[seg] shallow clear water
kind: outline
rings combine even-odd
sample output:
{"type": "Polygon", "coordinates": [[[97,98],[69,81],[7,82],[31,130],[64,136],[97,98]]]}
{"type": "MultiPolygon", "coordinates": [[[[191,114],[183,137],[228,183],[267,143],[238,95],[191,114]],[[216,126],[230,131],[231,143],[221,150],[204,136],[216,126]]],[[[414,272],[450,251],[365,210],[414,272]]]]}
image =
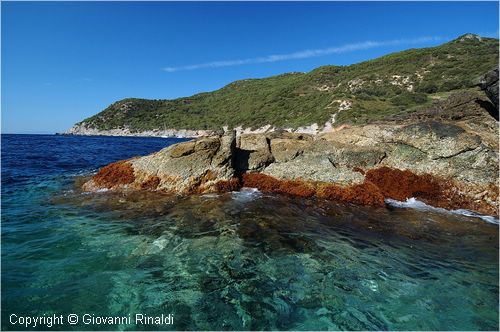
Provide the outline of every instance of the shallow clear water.
{"type": "Polygon", "coordinates": [[[84,329],[271,330],[498,330],[498,226],[479,219],[460,215],[401,208],[370,208],[311,199],[305,200],[261,193],[251,190],[220,195],[205,195],[180,198],[149,192],[84,194],[77,190],[83,177],[109,162],[157,150],[175,141],[166,139],[2,135],[2,329],[27,329],[9,322],[9,315],[92,314],[96,316],[120,316],[139,313],[151,316],[174,314],[174,325],[62,325],[51,329],[84,329]]]}

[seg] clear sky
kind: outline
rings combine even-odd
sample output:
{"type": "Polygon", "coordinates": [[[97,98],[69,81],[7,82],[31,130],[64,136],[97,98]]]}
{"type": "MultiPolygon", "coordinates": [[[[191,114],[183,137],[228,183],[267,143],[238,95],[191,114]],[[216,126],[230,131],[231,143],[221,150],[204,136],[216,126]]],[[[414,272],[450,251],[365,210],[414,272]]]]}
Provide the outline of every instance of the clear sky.
{"type": "Polygon", "coordinates": [[[268,76],[291,71],[308,71],[325,64],[347,65],[404,49],[437,45],[468,32],[498,38],[498,2],[363,2],[226,3],[118,2],[28,2],[3,2],[1,6],[2,68],[2,133],[51,133],[64,131],[77,122],[98,112],[119,99],[133,97],[158,99],[179,97],[217,89],[237,79],[268,76]]]}

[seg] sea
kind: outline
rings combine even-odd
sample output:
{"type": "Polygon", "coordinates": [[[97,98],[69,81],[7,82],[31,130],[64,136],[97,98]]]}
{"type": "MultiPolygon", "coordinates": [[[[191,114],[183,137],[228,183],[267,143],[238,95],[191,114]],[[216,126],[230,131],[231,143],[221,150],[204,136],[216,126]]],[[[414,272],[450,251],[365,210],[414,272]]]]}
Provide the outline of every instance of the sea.
{"type": "Polygon", "coordinates": [[[402,202],[389,201],[386,208],[375,208],[329,201],[264,194],[255,189],[245,188],[239,192],[181,197],[151,192],[81,192],[81,184],[101,167],[111,162],[157,151],[184,139],[39,135],[1,135],[1,329],[9,330],[499,330],[499,240],[498,217],[479,216],[469,212],[435,209],[413,200],[402,202]]]}

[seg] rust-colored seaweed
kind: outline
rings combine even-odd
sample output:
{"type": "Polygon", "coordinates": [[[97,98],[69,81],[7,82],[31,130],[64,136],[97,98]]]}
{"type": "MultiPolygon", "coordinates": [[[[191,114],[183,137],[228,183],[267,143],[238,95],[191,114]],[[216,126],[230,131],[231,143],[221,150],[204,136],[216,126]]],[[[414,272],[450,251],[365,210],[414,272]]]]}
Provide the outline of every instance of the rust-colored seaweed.
{"type": "Polygon", "coordinates": [[[133,167],[127,160],[115,162],[101,168],[98,172],[93,178],[94,181],[97,186],[103,188],[110,188],[114,187],[118,185],[123,185],[132,183],[135,179],[133,167]]]}
{"type": "Polygon", "coordinates": [[[342,187],[331,184],[321,184],[318,188],[317,196],[328,199],[364,205],[381,206],[385,205],[383,195],[377,186],[370,182],[366,181],[364,183],[350,186],[348,187],[342,187]]]}
{"type": "MultiPolygon", "coordinates": [[[[464,195],[452,181],[445,181],[442,185],[443,191],[442,199],[436,202],[431,201],[428,203],[444,208],[449,209],[466,208],[483,214],[499,216],[499,212],[497,208],[488,203],[486,199],[482,198],[470,199],[472,197],[464,195]]],[[[487,191],[490,201],[498,201],[499,191],[499,187],[494,184],[490,184],[483,187],[484,190],[487,191]]]]}
{"type": "Polygon", "coordinates": [[[394,169],[387,167],[380,167],[382,168],[368,170],[366,173],[366,177],[365,182],[370,181],[378,187],[384,196],[384,197],[399,200],[404,200],[411,197],[421,198],[431,200],[437,200],[441,199],[442,193],[441,187],[438,180],[429,174],[417,175],[407,170],[394,169]]]}
{"type": "MultiPolygon", "coordinates": [[[[332,183],[314,182],[299,180],[281,180],[261,173],[248,173],[242,175],[242,186],[258,188],[262,192],[286,194],[295,196],[306,197],[315,196],[326,199],[353,203],[362,205],[385,206],[384,199],[389,198],[400,200],[414,197],[434,206],[450,209],[465,208],[491,215],[497,215],[498,211],[484,200],[479,199],[473,200],[468,196],[463,194],[457,185],[451,180],[444,180],[429,174],[418,175],[406,170],[393,169],[388,167],[382,167],[377,169],[372,169],[365,172],[365,179],[363,183],[344,187],[332,183]]],[[[487,191],[494,200],[498,200],[498,187],[492,185],[487,191]]]]}
{"type": "Polygon", "coordinates": [[[367,182],[360,184],[347,187],[342,187],[334,184],[309,182],[300,180],[280,180],[267,175],[256,173],[248,173],[242,175],[243,186],[257,188],[263,192],[270,192],[302,197],[309,197],[316,196],[327,199],[367,205],[384,206],[384,198],[381,192],[374,184],[367,182]]]}
{"type": "Polygon", "coordinates": [[[155,190],[158,186],[160,183],[160,178],[157,176],[151,176],[145,181],[141,183],[141,189],[151,190],[155,190]]]}
{"type": "MultiPolygon", "coordinates": [[[[483,213],[494,214],[499,214],[489,203],[481,199],[473,200],[462,192],[454,181],[441,179],[428,174],[417,175],[407,170],[402,170],[385,167],[364,171],[360,168],[356,167],[352,170],[365,175],[364,183],[344,187],[330,183],[307,181],[301,179],[289,180],[282,180],[260,173],[243,173],[240,178],[233,178],[229,180],[218,180],[216,175],[210,169],[201,177],[193,180],[187,194],[200,194],[207,190],[222,193],[238,190],[243,186],[257,188],[264,193],[275,193],[301,197],[310,197],[315,196],[331,200],[335,200],[365,205],[384,206],[384,198],[403,200],[412,197],[418,198],[432,205],[450,209],[455,208],[466,208],[483,213]]],[[[134,170],[128,159],[107,165],[100,169],[93,178],[95,186],[101,188],[115,188],[121,185],[132,184],[135,180],[134,170]]],[[[157,176],[150,176],[140,184],[139,189],[155,190],[165,178],[161,179],[157,176]]],[[[487,191],[491,200],[498,200],[498,186],[492,185],[487,191]]]]}
{"type": "Polygon", "coordinates": [[[222,180],[215,183],[215,191],[219,193],[223,193],[227,192],[236,191],[240,189],[241,188],[241,184],[239,179],[237,178],[233,178],[229,180],[222,180]]]}
{"type": "Polygon", "coordinates": [[[429,175],[416,175],[409,171],[403,171],[386,167],[370,170],[366,174],[366,178],[363,183],[344,187],[338,185],[327,183],[317,183],[298,180],[280,180],[267,175],[256,173],[251,173],[243,174],[242,178],[243,186],[254,187],[264,192],[269,192],[287,194],[295,196],[307,197],[316,196],[323,198],[366,205],[379,206],[384,206],[384,198],[390,198],[401,200],[412,197],[417,197],[430,200],[437,200],[441,199],[441,189],[437,180],[429,175]]]}
{"type": "Polygon", "coordinates": [[[309,197],[315,195],[316,191],[313,184],[298,180],[280,180],[264,174],[256,173],[247,173],[242,175],[242,186],[258,188],[260,191],[270,193],[268,192],[294,195],[292,196],[309,197]]]}

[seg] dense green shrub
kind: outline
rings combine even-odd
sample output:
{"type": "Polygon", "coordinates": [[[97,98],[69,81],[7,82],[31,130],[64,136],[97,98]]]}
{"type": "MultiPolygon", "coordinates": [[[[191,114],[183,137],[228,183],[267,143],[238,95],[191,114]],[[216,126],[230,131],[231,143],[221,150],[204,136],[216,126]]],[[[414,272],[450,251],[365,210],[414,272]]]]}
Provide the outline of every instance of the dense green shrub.
{"type": "Polygon", "coordinates": [[[427,102],[427,95],[423,93],[404,92],[396,96],[391,99],[392,103],[397,106],[409,106],[421,104],[427,102]]]}
{"type": "Polygon", "coordinates": [[[421,84],[416,88],[417,93],[418,92],[420,92],[430,94],[437,92],[439,88],[438,87],[435,83],[431,82],[425,82],[421,84]]]}

